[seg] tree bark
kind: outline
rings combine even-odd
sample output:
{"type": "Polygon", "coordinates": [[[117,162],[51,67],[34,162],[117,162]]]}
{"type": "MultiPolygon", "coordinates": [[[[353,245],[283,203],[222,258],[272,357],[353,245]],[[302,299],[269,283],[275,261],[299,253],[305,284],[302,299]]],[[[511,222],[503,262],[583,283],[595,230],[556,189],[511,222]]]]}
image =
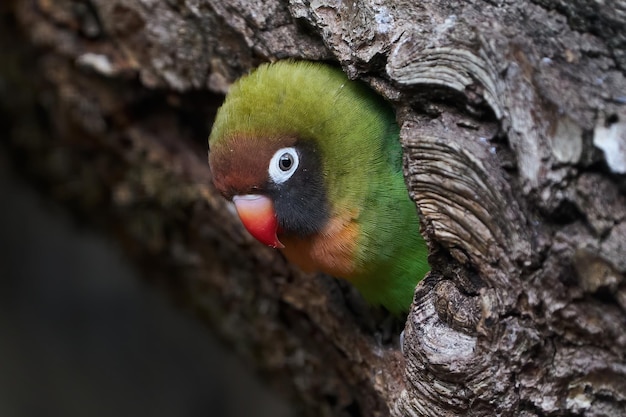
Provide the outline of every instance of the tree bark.
{"type": "Polygon", "coordinates": [[[114,234],[142,268],[147,281],[164,287],[184,308],[192,310],[243,357],[304,408],[303,415],[398,416],[626,416],[626,29],[626,4],[622,1],[420,1],[193,0],[183,1],[123,0],[14,0],[3,5],[0,47],[8,52],[0,68],[5,84],[0,99],[8,146],[17,165],[78,214],[114,234]],[[395,105],[401,129],[407,185],[420,213],[433,271],[418,287],[404,330],[403,349],[376,323],[377,312],[363,308],[350,287],[329,277],[304,275],[275,252],[252,241],[212,186],[205,151],[212,118],[231,82],[261,62],[287,58],[336,61],[350,77],[364,80],[395,105]]]}

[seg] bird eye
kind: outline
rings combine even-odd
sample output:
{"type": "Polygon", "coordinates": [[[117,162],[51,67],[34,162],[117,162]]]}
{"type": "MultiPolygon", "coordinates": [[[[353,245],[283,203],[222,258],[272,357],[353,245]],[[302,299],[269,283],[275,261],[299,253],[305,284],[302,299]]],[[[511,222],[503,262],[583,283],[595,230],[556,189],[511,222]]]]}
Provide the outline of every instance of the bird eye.
{"type": "Polygon", "coordinates": [[[274,183],[280,184],[286,181],[294,174],[298,167],[299,163],[299,156],[295,148],[291,147],[279,149],[273,156],[269,165],[269,174],[274,183]]]}
{"type": "Polygon", "coordinates": [[[283,153],[279,159],[279,164],[278,162],[279,168],[283,171],[289,171],[293,163],[293,157],[292,155],[288,153],[283,153]]]}

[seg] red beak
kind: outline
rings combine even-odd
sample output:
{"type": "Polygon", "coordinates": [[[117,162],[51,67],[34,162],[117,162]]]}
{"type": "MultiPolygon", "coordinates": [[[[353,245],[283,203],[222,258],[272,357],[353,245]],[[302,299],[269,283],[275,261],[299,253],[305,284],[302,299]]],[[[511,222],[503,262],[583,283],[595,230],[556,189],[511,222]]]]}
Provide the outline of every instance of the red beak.
{"type": "Polygon", "coordinates": [[[238,195],[233,197],[233,203],[234,203],[238,214],[243,224],[250,234],[263,244],[275,248],[283,248],[284,246],[278,239],[277,234],[278,224],[272,201],[268,197],[261,195],[238,195]]]}

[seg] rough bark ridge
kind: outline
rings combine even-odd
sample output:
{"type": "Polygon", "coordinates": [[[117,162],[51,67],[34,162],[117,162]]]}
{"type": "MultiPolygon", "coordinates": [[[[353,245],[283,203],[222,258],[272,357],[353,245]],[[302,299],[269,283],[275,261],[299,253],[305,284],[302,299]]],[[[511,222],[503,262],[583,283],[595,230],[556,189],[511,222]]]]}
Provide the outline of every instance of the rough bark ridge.
{"type": "MultiPolygon", "coordinates": [[[[1,106],[11,116],[9,141],[19,163],[44,179],[50,192],[87,216],[112,228],[144,267],[150,280],[166,285],[184,304],[204,317],[228,342],[305,406],[307,415],[524,416],[618,416],[626,414],[626,63],[626,4],[622,1],[466,1],[286,1],[22,0],[5,5],[4,23],[18,21],[39,55],[15,47],[0,71],[12,84],[4,89],[1,106]],[[368,321],[357,317],[344,301],[350,292],[332,279],[307,277],[292,269],[275,252],[260,247],[247,237],[211,186],[205,151],[211,117],[229,83],[259,62],[286,57],[336,60],[351,77],[364,79],[395,104],[402,128],[407,184],[423,218],[423,231],[431,246],[432,274],[419,287],[405,328],[404,351],[381,343],[368,321]],[[29,90],[35,82],[42,87],[23,102],[11,102],[11,92],[29,90]],[[28,109],[37,102],[37,115],[28,109]],[[22,62],[20,70],[8,62],[22,62]]],[[[16,36],[10,24],[1,31],[16,36]]]]}

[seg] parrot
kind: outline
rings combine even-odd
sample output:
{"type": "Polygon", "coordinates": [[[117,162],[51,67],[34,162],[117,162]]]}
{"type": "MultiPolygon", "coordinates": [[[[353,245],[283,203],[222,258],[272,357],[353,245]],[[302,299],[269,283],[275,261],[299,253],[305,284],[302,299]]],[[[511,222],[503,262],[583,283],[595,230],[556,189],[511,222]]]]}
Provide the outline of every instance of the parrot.
{"type": "Polygon", "coordinates": [[[209,164],[214,186],[224,198],[232,202],[245,229],[261,243],[282,251],[287,260],[306,272],[320,272],[349,281],[370,305],[381,306],[396,315],[409,311],[417,284],[429,270],[427,245],[420,232],[420,220],[415,203],[410,199],[403,176],[399,129],[392,106],[361,81],[349,79],[342,70],[326,63],[308,61],[282,60],[263,64],[231,85],[223,103],[218,110],[209,135],[209,164]]]}

